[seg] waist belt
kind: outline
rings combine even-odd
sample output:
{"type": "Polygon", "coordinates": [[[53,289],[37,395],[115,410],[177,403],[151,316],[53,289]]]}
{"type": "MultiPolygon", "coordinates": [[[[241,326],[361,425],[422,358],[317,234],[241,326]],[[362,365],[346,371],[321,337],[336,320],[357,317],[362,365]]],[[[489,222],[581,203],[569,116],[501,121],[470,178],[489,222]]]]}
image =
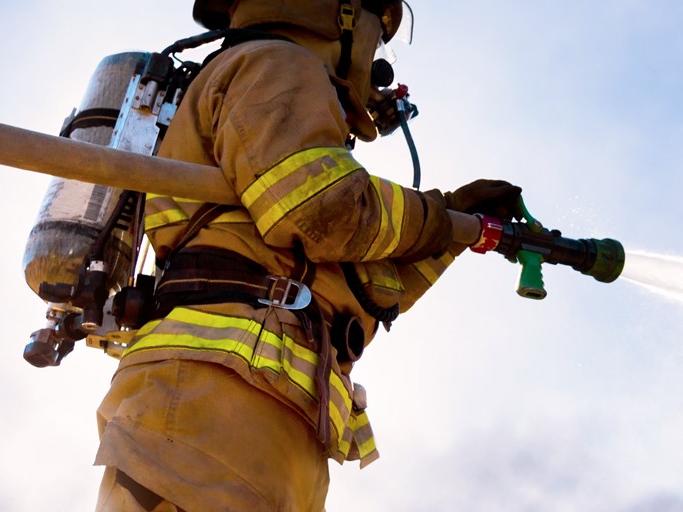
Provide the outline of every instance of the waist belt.
{"type": "Polygon", "coordinates": [[[312,298],[310,290],[305,284],[287,277],[269,275],[262,266],[235,252],[209,247],[194,247],[183,249],[174,255],[167,262],[162,277],[156,287],[155,300],[155,317],[160,318],[165,316],[176,306],[225,303],[234,302],[245,303],[257,308],[271,306],[294,310],[304,310],[311,302],[312,298]]]}
{"type": "Polygon", "coordinates": [[[162,276],[157,285],[155,293],[155,318],[164,318],[175,306],[228,303],[233,302],[244,303],[257,307],[276,307],[294,310],[311,343],[318,345],[319,362],[316,372],[316,383],[319,395],[318,437],[326,447],[330,441],[329,422],[329,377],[331,369],[330,335],[317,302],[313,300],[310,290],[305,284],[287,277],[269,275],[262,266],[235,252],[211,247],[195,246],[174,251],[167,261],[162,276]]]}

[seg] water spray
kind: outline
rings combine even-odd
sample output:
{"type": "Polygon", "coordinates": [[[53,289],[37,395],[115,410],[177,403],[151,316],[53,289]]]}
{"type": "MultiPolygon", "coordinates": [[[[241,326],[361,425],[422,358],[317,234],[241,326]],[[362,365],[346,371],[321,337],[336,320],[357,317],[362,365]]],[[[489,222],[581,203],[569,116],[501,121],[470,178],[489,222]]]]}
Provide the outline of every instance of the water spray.
{"type": "Polygon", "coordinates": [[[566,265],[586,275],[592,276],[599,282],[610,283],[617,279],[623,270],[625,261],[625,252],[621,243],[612,239],[572,239],[564,237],[559,230],[546,228],[532,216],[520,198],[520,206],[524,222],[510,222],[487,216],[481,216],[483,229],[481,241],[471,249],[475,252],[484,253],[492,249],[502,254],[513,263],[518,262],[522,266],[517,289],[517,293],[522,297],[539,300],[545,298],[547,294],[543,283],[542,268],[543,263],[566,265]]]}
{"type": "Polygon", "coordinates": [[[659,295],[678,301],[683,302],[683,257],[640,251],[628,251],[628,260],[623,273],[623,278],[648,290],[659,295]]]}

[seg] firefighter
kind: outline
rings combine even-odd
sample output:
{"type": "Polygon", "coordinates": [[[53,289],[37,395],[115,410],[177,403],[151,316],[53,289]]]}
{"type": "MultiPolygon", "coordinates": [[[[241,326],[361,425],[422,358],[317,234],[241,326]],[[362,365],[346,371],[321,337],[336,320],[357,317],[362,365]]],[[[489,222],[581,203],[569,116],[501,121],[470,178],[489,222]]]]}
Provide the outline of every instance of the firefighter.
{"type": "Polygon", "coordinates": [[[480,218],[463,212],[479,211],[511,217],[520,189],[504,182],[479,181],[453,193],[418,193],[366,172],[345,146],[350,135],[369,142],[378,134],[365,106],[374,90],[370,79],[374,53],[380,41],[389,42],[402,20],[402,1],[279,0],[195,0],[194,17],[208,28],[235,28],[231,43],[214,55],[190,87],[160,149],[159,156],[222,167],[226,184],[241,198],[238,205],[214,205],[176,197],[147,196],[145,228],[157,254],[160,269],[156,295],[156,318],[142,327],[123,357],[98,414],[101,443],[95,463],[106,466],[97,507],[107,511],[140,510],[323,511],[328,485],[327,461],[359,459],[362,467],[378,457],[367,414],[364,389],[350,380],[351,369],[378,328],[410,308],[464,248],[485,238],[480,218]]]}

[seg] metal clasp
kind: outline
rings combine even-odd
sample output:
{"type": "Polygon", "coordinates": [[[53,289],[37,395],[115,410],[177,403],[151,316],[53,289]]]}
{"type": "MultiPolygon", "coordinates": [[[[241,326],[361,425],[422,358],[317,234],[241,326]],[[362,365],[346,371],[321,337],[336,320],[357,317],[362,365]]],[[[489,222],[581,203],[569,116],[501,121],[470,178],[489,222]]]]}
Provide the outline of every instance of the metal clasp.
{"type": "Polygon", "coordinates": [[[340,28],[344,31],[350,31],[354,30],[355,26],[355,10],[353,6],[349,3],[344,3],[340,5],[340,10],[339,14],[338,21],[340,28]]]}
{"type": "Polygon", "coordinates": [[[269,298],[259,298],[258,302],[265,305],[290,310],[300,310],[305,308],[311,303],[312,295],[308,286],[298,281],[282,276],[268,275],[267,279],[273,281],[269,290],[269,298]],[[292,287],[296,287],[296,295],[291,302],[287,302],[292,287]],[[275,296],[280,292],[278,297],[275,296]]]}

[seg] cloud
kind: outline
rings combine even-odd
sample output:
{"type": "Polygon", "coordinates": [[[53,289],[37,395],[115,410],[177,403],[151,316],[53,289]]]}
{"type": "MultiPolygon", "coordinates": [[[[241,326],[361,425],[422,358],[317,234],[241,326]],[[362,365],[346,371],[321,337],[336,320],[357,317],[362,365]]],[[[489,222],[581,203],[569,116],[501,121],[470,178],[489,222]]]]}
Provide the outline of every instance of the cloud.
{"type": "Polygon", "coordinates": [[[549,422],[524,428],[519,425],[500,424],[484,430],[464,432],[450,449],[428,456],[419,468],[408,463],[399,469],[399,478],[412,484],[409,488],[399,489],[391,496],[386,496],[381,509],[402,512],[466,511],[471,512],[599,512],[612,511],[635,512],[683,512],[683,496],[672,492],[654,492],[636,487],[631,488],[618,459],[610,457],[609,442],[603,442],[602,435],[610,435],[606,431],[595,438],[595,432],[581,423],[565,424],[549,422]]]}
{"type": "Polygon", "coordinates": [[[561,512],[610,510],[606,505],[613,501],[613,486],[593,446],[579,431],[567,426],[557,425],[550,429],[548,425],[525,429],[509,425],[500,424],[486,430],[465,432],[449,451],[431,456],[430,471],[423,472],[416,486],[424,490],[421,495],[399,505],[395,510],[414,511],[420,510],[441,511],[459,510],[477,512],[499,511],[514,512],[551,511],[561,512]],[[433,473],[442,475],[437,481],[430,477],[433,473]],[[443,486],[445,481],[450,481],[451,485],[443,486]]]}
{"type": "Polygon", "coordinates": [[[635,505],[625,508],[623,512],[683,512],[683,495],[666,492],[660,493],[640,499],[635,505]]]}

